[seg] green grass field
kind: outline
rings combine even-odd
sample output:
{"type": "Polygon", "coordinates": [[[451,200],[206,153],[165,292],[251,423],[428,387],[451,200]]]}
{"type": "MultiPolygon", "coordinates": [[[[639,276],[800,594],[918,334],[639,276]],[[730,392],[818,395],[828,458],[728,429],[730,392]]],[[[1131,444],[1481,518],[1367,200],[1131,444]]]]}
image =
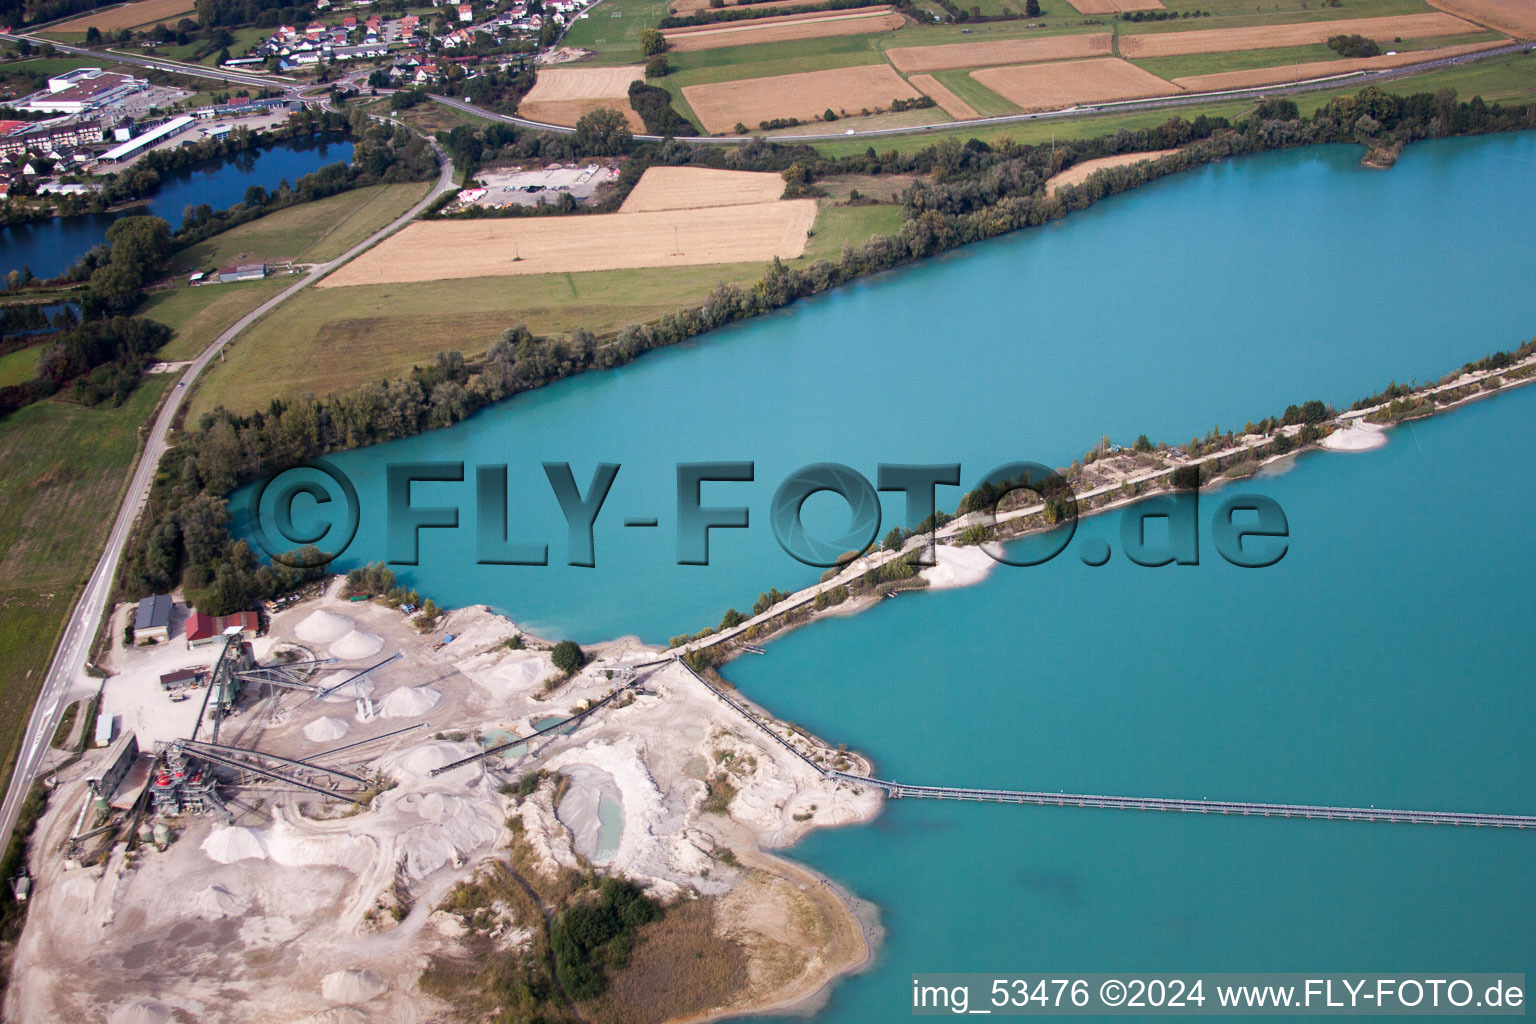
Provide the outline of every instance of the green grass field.
{"type": "MultiPolygon", "coordinates": [[[[1243,27],[1253,25],[1324,21],[1424,13],[1437,10],[1423,0],[1343,0],[1340,7],[1326,7],[1315,0],[1276,0],[1260,3],[1249,0],[1163,0],[1167,9],[1179,12],[1199,10],[1209,12],[1209,17],[1160,21],[1118,22],[1120,32],[1131,33],[1243,27]]],[[[1064,0],[1051,0],[1052,7],[1064,0]]]]}
{"type": "Polygon", "coordinates": [[[583,63],[597,65],[637,64],[643,61],[639,40],[640,33],[646,28],[656,26],[667,13],[667,0],[604,0],[591,7],[569,29],[562,40],[564,45],[592,50],[594,56],[583,63]]]}
{"type": "Polygon", "coordinates": [[[870,238],[879,235],[892,235],[898,232],[903,221],[901,206],[892,204],[862,206],[824,206],[819,213],[803,261],[819,259],[838,260],[845,245],[858,247],[870,238]]]}
{"type": "Polygon", "coordinates": [[[0,357],[0,387],[14,386],[33,378],[40,347],[33,346],[14,351],[0,357]]]}
{"type": "Polygon", "coordinates": [[[147,422],[172,380],[161,376],[146,378],[123,407],[88,409],[54,400],[27,406],[0,422],[0,598],[0,765],[7,781],[33,704],[64,622],[99,553],[140,443],[140,428],[147,422]]]}
{"type": "Polygon", "coordinates": [[[204,269],[236,262],[324,262],[334,258],[408,210],[431,190],[431,182],[413,182],[356,189],[317,201],[289,207],[221,233],[172,257],[172,266],[179,270],[204,269]]]}
{"type": "Polygon", "coordinates": [[[971,77],[968,69],[951,69],[933,73],[935,78],[971,106],[983,117],[998,116],[1019,113],[1021,108],[984,86],[971,77]]]}
{"type": "MultiPolygon", "coordinates": [[[[1306,46],[1152,58],[1130,61],[1135,65],[1166,79],[1195,75],[1284,66],[1294,64],[1340,60],[1345,59],[1324,44],[1306,46]]],[[[1490,32],[1432,40],[1410,40],[1399,43],[1383,40],[1383,48],[1400,52],[1500,39],[1499,34],[1490,32]]]]}
{"type": "Polygon", "coordinates": [[[166,361],[180,361],[194,358],[216,337],[245,314],[292,283],[291,279],[279,278],[195,287],[181,286],[152,294],[139,310],[140,314],[172,328],[175,333],[157,354],[166,361]]]}
{"type": "MultiPolygon", "coordinates": [[[[165,59],[211,66],[217,65],[219,51],[216,49],[199,60],[194,61],[194,54],[206,43],[202,40],[195,40],[184,46],[164,45],[157,47],[150,55],[165,59]]],[[[267,28],[252,28],[237,28],[230,32],[236,41],[228,47],[232,57],[242,57],[252,47],[269,37],[274,30],[267,28]]],[[[174,22],[168,24],[174,28],[174,22]]]]}

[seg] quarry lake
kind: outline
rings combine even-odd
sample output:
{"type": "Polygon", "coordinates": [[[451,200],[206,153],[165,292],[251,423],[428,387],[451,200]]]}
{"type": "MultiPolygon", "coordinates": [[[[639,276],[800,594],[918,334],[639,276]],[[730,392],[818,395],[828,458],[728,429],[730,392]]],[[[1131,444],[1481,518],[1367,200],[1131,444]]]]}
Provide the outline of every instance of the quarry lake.
{"type": "MultiPolygon", "coordinates": [[[[1160,181],[1054,223],[858,284],[771,316],[507,402],[451,429],[334,457],[362,495],[362,527],[341,568],[383,557],[383,467],[405,461],[465,461],[467,483],[416,485],[414,504],[459,506],[462,529],[422,531],[420,565],[401,576],[445,605],[487,602],[540,634],[595,640],[633,631],[652,641],[714,624],[729,605],[746,611],[760,589],[806,585],[817,573],[780,552],[765,519],[772,490],[794,469],[817,460],[847,463],[873,479],[878,462],[961,462],[967,486],[1006,460],[1066,464],[1104,435],[1178,442],[1313,398],[1344,404],[1395,380],[1436,376],[1536,332],[1536,133],[1412,145],[1388,173],[1361,170],[1359,149],[1332,146],[1246,158],[1160,181]],[[704,505],[749,505],[752,528],[714,531],[710,567],[675,566],[675,462],[755,460],[754,483],[705,485],[704,505]],[[474,566],[474,464],[510,464],[510,533],[550,544],[550,567],[474,566]],[[596,462],[623,464],[597,526],[596,569],[568,567],[565,526],[539,464],[568,460],[583,490],[596,462]],[[658,530],[625,529],[629,516],[657,516],[658,530]]],[[[1087,519],[1078,530],[1118,551],[1105,568],[1089,569],[1072,552],[1039,569],[1000,568],[974,587],[905,595],[852,617],[819,621],[725,667],[725,676],[777,715],[872,756],[876,775],[914,783],[1220,799],[1536,813],[1530,625],[1536,610],[1536,557],[1527,532],[1536,491],[1536,390],[1525,389],[1394,431],[1387,447],[1363,454],[1308,454],[1285,470],[1234,485],[1278,500],[1291,522],[1291,552],[1272,569],[1239,570],[1204,550],[1201,566],[1140,569],[1119,555],[1119,515],[1087,519]]],[[[792,852],[879,907],[887,937],[869,971],[838,983],[818,1020],[871,1024],[907,1016],[914,971],[1527,971],[1536,956],[1531,832],[893,800],[872,826],[816,833],[792,852]]],[[[847,512],[820,497],[807,504],[809,526],[835,532],[847,512]]],[[[899,495],[886,495],[886,525],[899,520],[899,495]]],[[[960,489],[940,489],[939,506],[953,509],[960,489]]]]}
{"type": "Polygon", "coordinates": [[[110,224],[121,216],[151,214],[168,220],[173,231],[180,228],[185,207],[205,203],[220,211],[242,201],[249,186],[258,185],[274,192],[283,179],[291,183],[327,164],[351,161],[353,144],[341,138],[318,135],[284,140],[271,145],[226,156],[165,174],[157,190],[144,203],[119,212],[53,218],[0,227],[0,278],[13,269],[30,268],[37,277],[48,278],[63,272],[94,246],[104,241],[110,224]]]}
{"type": "MultiPolygon", "coordinates": [[[[1361,169],[1359,148],[1339,146],[1288,151],[1231,161],[1153,183],[1056,222],[887,274],[651,355],[614,372],[588,373],[500,404],[450,429],[332,457],[360,492],[361,526],[339,569],[384,557],[385,465],[411,461],[463,461],[464,483],[416,484],[415,505],[459,507],[460,530],[422,530],[420,566],[395,567],[405,581],[448,607],[487,602],[537,633],[590,641],[632,632],[654,642],[716,624],[729,606],[748,611],[760,590],[806,586],[819,574],[780,550],[766,516],[774,490],[795,469],[821,460],[848,464],[873,481],[879,463],[959,462],[967,488],[1001,463],[1025,459],[1062,467],[1107,435],[1124,444],[1141,434],[1172,443],[1257,420],[1314,397],[1344,405],[1395,380],[1430,378],[1536,334],[1536,253],[1527,232],[1536,219],[1536,132],[1415,144],[1389,173],[1361,169]],[[709,566],[677,566],[676,462],[754,461],[754,483],[705,483],[703,505],[750,507],[751,528],[711,531],[709,566]],[[510,537],[549,545],[549,566],[475,565],[475,466],[508,464],[510,537]],[[540,466],[567,461],[583,493],[599,461],[622,465],[596,524],[595,569],[569,566],[566,523],[540,466]],[[628,517],[656,517],[656,529],[625,528],[628,517]]],[[[841,500],[823,493],[806,503],[806,523],[822,537],[839,534],[849,515],[841,500]]],[[[903,516],[901,495],[886,494],[884,530],[903,516]]],[[[940,487],[939,506],[953,511],[963,489],[940,487]]],[[[245,494],[232,502],[242,529],[245,494]]]]}

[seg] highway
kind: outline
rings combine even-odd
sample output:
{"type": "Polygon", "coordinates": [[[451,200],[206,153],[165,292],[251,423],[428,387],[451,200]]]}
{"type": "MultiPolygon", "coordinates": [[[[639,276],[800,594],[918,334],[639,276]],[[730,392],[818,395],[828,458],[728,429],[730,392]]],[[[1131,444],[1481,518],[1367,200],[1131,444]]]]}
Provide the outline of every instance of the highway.
{"type": "MultiPolygon", "coordinates": [[[[1520,42],[1461,56],[1437,59],[1375,72],[1357,72],[1294,83],[1068,107],[1052,111],[997,116],[958,122],[943,122],[929,125],[796,135],[768,136],[769,141],[787,144],[922,134],[1071,118],[1088,115],[1177,108],[1243,98],[1259,99],[1327,90],[1353,83],[1367,85],[1536,48],[1536,43],[1520,42]]],[[[495,113],[460,100],[432,94],[436,102],[471,115],[536,130],[563,133],[575,132],[573,127],[554,125],[512,115],[495,113]]],[[[689,142],[734,145],[749,140],[750,136],[702,136],[685,139],[689,142]]],[[[646,141],[662,141],[663,136],[636,134],[634,138],[646,141]]]]}
{"type": "Polygon", "coordinates": [[[104,51],[69,45],[29,34],[0,32],[0,39],[11,41],[26,41],[39,46],[45,44],[53,46],[58,52],[116,63],[261,88],[276,88],[295,94],[300,84],[288,79],[266,74],[255,74],[123,53],[113,50],[104,51]]]}
{"type": "Polygon", "coordinates": [[[70,615],[34,706],[7,792],[0,806],[0,849],[8,841],[20,808],[76,684],[89,678],[83,675],[91,647],[107,609],[113,582],[125,543],[148,496],[159,462],[167,447],[170,428],[192,384],[223,347],[271,310],[410,222],[447,191],[452,191],[454,167],[444,151],[437,149],[440,175],[431,192],[411,209],[340,256],[328,262],[314,266],[297,281],[250,312],[217,337],[188,366],[160,408],[123,497],[103,553],[70,615]]]}

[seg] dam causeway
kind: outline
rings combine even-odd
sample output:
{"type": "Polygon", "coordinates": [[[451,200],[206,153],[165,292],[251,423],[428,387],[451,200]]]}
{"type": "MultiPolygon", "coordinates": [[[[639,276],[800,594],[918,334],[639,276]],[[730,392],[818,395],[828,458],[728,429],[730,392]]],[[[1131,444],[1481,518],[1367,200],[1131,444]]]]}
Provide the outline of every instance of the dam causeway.
{"type": "Polygon", "coordinates": [[[1109,809],[1378,822],[1521,829],[1536,828],[1536,816],[1472,812],[1407,810],[1371,807],[1359,807],[1082,794],[913,785],[834,770],[814,761],[739,701],[717,688],[679,657],[678,662],[710,692],[826,778],[882,789],[891,799],[933,799],[1109,809]]]}

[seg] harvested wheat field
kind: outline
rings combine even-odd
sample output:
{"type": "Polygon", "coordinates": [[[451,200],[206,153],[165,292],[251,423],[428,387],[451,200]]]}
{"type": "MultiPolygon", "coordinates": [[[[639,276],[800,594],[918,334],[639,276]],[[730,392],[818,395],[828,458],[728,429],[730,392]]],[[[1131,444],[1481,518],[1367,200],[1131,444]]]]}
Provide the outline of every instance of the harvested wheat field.
{"type": "Polygon", "coordinates": [[[1092,33],[1031,39],[1014,39],[914,47],[900,47],[888,49],[886,56],[897,69],[906,73],[1101,56],[1112,54],[1112,37],[1110,33],[1092,33]]]}
{"type": "Polygon", "coordinates": [[[1225,29],[1178,31],[1122,35],[1119,41],[1121,55],[1131,59],[1323,44],[1332,36],[1358,34],[1379,41],[1390,41],[1396,38],[1428,38],[1481,32],[1481,27],[1444,13],[1424,14],[1225,29]]]}
{"type": "Polygon", "coordinates": [[[1529,0],[1431,0],[1432,5],[1459,16],[1521,39],[1536,39],[1536,4],[1529,0]]]}
{"type": "MultiPolygon", "coordinates": [[[[777,8],[787,9],[824,4],[827,0],[761,0],[755,3],[726,3],[726,8],[741,7],[760,9],[777,8]]],[[[673,14],[685,16],[710,9],[710,0],[674,0],[670,7],[673,14]]]]}
{"type": "Polygon", "coordinates": [[[1081,13],[1087,15],[1113,14],[1122,12],[1164,9],[1164,4],[1159,0],[1069,0],[1072,6],[1081,13]]]}
{"type": "Polygon", "coordinates": [[[320,282],[317,288],[648,267],[735,263],[797,257],[803,253],[817,210],[816,200],[804,199],[697,210],[676,210],[584,216],[523,218],[470,221],[421,221],[413,223],[320,282]]]}
{"type": "Polygon", "coordinates": [[[753,129],[762,122],[780,118],[814,119],[827,109],[855,111],[888,107],[893,99],[913,99],[922,95],[888,65],[879,64],[682,87],[682,93],[709,133],[730,132],[739,121],[753,129]]]}
{"type": "Polygon", "coordinates": [[[972,72],[970,77],[1026,111],[1053,110],[1080,104],[1175,94],[1181,91],[1178,87],[1121,59],[1105,58],[1093,60],[994,68],[972,72]]]}
{"type": "Polygon", "coordinates": [[[191,0],[138,0],[113,9],[89,12],[76,18],[46,27],[51,32],[84,33],[93,25],[104,33],[180,18],[193,15],[194,6],[191,0]]]}
{"type": "Polygon", "coordinates": [[[623,113],[633,130],[644,130],[643,122],[629,104],[628,91],[631,82],[644,80],[644,69],[640,65],[608,68],[562,68],[540,69],[534,86],[519,104],[518,113],[524,117],[551,124],[571,126],[583,115],[595,109],[606,107],[623,113]]]}
{"type": "Polygon", "coordinates": [[[909,82],[933,98],[938,105],[953,118],[960,120],[977,119],[980,115],[976,110],[931,75],[923,74],[910,76],[909,82]]]}
{"type": "Polygon", "coordinates": [[[654,166],[647,169],[620,208],[620,213],[632,213],[748,205],[775,201],[781,197],[785,188],[784,178],[777,173],[736,171],[694,167],[668,167],[654,166]]]}
{"type": "Polygon", "coordinates": [[[670,51],[685,52],[726,47],[891,31],[902,26],[906,19],[886,6],[757,19],[747,21],[669,30],[663,32],[670,51]]]}
{"type": "Polygon", "coordinates": [[[1295,82],[1341,74],[1396,67],[1461,55],[1504,45],[1508,39],[1487,42],[1426,49],[1370,58],[1356,58],[1304,63],[1266,68],[1174,78],[1173,83],[1193,93],[1295,82]]]}
{"type": "Polygon", "coordinates": [[[1051,177],[1044,185],[1048,192],[1062,187],[1082,184],[1095,172],[1108,168],[1133,165],[1140,162],[1154,160],[1167,155],[1178,152],[1177,149],[1121,154],[1083,161],[1070,167],[1051,177]]]}

